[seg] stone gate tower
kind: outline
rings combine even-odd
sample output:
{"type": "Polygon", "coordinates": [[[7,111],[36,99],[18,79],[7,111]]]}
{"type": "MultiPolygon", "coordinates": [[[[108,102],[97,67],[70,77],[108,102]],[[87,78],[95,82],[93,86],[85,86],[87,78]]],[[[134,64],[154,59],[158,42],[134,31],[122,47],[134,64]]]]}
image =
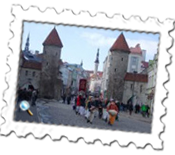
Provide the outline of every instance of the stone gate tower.
{"type": "Polygon", "coordinates": [[[124,88],[124,78],[127,71],[128,62],[128,58],[129,56],[130,50],[123,34],[122,32],[119,37],[116,40],[113,45],[110,49],[109,62],[109,78],[107,90],[107,96],[108,98],[112,98],[117,100],[122,101],[124,88]]]}
{"type": "Polygon", "coordinates": [[[62,83],[62,81],[59,74],[59,64],[61,52],[63,45],[57,32],[55,28],[50,32],[50,33],[46,39],[43,44],[43,52],[42,67],[40,83],[40,87],[39,94],[40,92],[40,97],[52,99],[60,99],[61,95],[62,83]]]}

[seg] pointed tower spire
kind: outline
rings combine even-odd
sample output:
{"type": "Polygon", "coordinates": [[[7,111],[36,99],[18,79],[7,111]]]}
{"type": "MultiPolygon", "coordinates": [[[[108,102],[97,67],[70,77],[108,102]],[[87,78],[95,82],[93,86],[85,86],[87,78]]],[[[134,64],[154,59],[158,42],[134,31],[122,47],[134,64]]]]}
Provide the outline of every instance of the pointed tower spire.
{"type": "Polygon", "coordinates": [[[94,73],[96,77],[97,75],[99,62],[99,47],[97,50],[96,59],[94,63],[95,63],[94,73]]]}
{"type": "Polygon", "coordinates": [[[97,52],[95,63],[99,64],[99,49],[98,47],[97,52]]]}
{"type": "Polygon", "coordinates": [[[83,66],[83,60],[81,60],[81,64],[79,65],[83,66]]]}
{"type": "Polygon", "coordinates": [[[25,52],[29,52],[29,48],[30,42],[29,44],[30,38],[30,33],[29,33],[26,41],[25,48],[25,52]]]}

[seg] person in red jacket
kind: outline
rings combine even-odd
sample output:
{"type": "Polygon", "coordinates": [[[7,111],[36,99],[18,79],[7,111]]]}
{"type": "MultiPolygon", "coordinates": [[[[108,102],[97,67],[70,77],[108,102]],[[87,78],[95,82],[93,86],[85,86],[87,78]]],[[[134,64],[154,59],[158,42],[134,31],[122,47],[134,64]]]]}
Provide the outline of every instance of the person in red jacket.
{"type": "Polygon", "coordinates": [[[109,120],[108,124],[111,125],[113,125],[115,121],[118,111],[118,107],[116,105],[114,100],[112,99],[110,102],[109,106],[107,107],[107,111],[109,114],[109,120]]]}
{"type": "Polygon", "coordinates": [[[76,109],[76,114],[79,114],[79,112],[81,104],[82,96],[80,95],[79,94],[77,98],[76,109]]]}

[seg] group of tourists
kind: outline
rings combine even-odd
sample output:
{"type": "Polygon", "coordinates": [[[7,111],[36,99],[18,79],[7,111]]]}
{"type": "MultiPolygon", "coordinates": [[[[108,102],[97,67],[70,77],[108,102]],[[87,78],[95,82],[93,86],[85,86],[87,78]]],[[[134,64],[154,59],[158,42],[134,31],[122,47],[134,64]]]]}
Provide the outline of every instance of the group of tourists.
{"type": "Polygon", "coordinates": [[[74,100],[73,106],[73,110],[74,108],[76,114],[79,115],[83,116],[86,118],[87,122],[88,123],[92,124],[95,117],[99,117],[98,118],[103,120],[107,122],[109,125],[113,125],[115,121],[118,117],[117,117],[119,112],[119,108],[116,103],[115,100],[111,99],[110,101],[106,99],[104,101],[102,98],[93,96],[87,96],[79,94],[74,100]]]}
{"type": "Polygon", "coordinates": [[[61,97],[62,97],[63,103],[66,103],[67,100],[67,104],[70,104],[72,96],[69,94],[66,96],[65,92],[61,97]]]}
{"type": "Polygon", "coordinates": [[[20,102],[24,100],[28,101],[29,102],[31,106],[35,106],[37,104],[35,103],[38,97],[38,90],[34,89],[29,89],[23,88],[25,89],[19,89],[17,92],[17,99],[18,111],[20,111],[19,106],[20,102]]]}
{"type": "Polygon", "coordinates": [[[119,120],[119,112],[122,111],[126,112],[129,111],[129,115],[132,115],[132,113],[134,110],[136,114],[142,114],[143,117],[149,117],[150,115],[150,107],[147,105],[143,104],[139,105],[138,102],[134,107],[132,100],[128,100],[127,104],[125,104],[122,102],[116,101],[113,99],[107,100],[109,99],[103,99],[100,97],[92,96],[88,96],[81,94],[77,95],[79,96],[74,97],[73,101],[72,99],[73,109],[74,109],[76,114],[79,115],[83,116],[86,118],[87,122],[88,123],[92,124],[94,119],[94,118],[98,117],[98,118],[103,120],[106,121],[109,125],[113,125],[115,121],[115,120],[119,120]]]}
{"type": "Polygon", "coordinates": [[[149,117],[150,115],[150,109],[149,105],[144,104],[138,105],[140,104],[136,104],[134,107],[133,105],[130,101],[127,105],[129,112],[130,116],[134,110],[135,112],[135,114],[142,114],[143,117],[149,117]]]}

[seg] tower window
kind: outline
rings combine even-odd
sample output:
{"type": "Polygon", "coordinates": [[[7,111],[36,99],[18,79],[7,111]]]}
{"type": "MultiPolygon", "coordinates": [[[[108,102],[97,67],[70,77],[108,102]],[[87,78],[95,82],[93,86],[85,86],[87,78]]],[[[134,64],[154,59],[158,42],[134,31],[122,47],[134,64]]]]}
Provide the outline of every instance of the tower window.
{"type": "Polygon", "coordinates": [[[123,58],[121,58],[121,61],[123,61],[123,58]]]}
{"type": "Polygon", "coordinates": [[[35,71],[33,71],[32,76],[35,77],[35,71]]]}
{"type": "Polygon", "coordinates": [[[28,71],[26,69],[25,73],[26,77],[28,75],[28,71]]]}

